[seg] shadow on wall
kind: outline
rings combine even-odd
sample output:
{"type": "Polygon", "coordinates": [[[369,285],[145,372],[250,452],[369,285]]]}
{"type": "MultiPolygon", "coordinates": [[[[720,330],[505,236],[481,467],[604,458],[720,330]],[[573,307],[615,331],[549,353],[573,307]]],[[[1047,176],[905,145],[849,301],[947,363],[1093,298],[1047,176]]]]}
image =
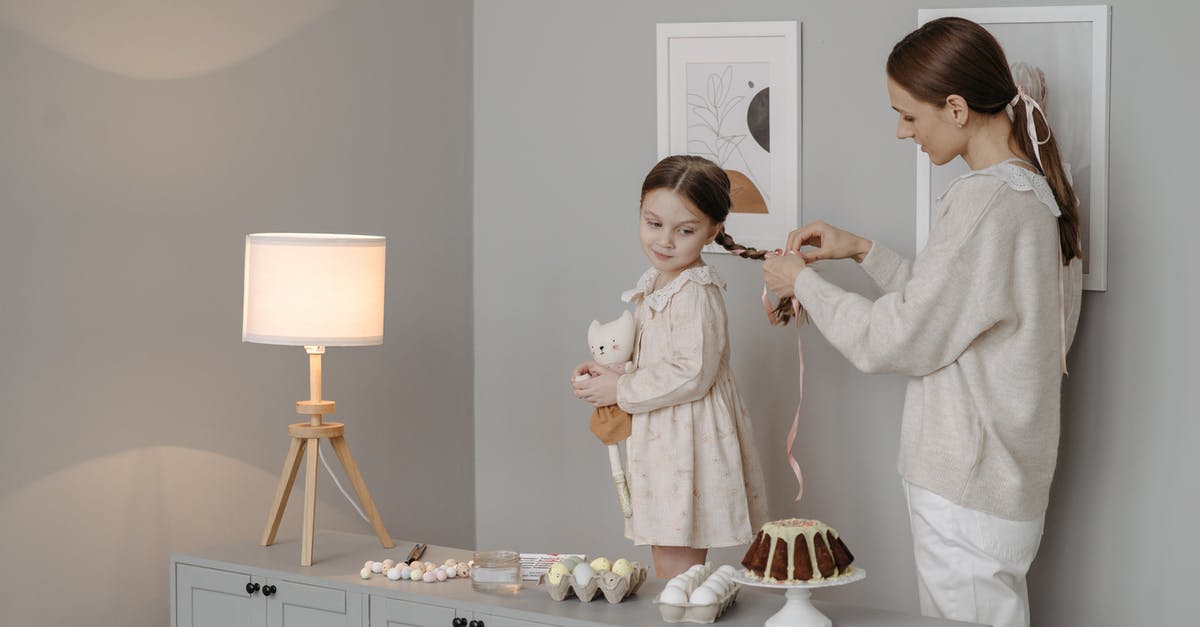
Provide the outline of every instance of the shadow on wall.
{"type": "MultiPolygon", "coordinates": [[[[19,488],[0,500],[0,520],[4,521],[4,539],[0,554],[5,567],[0,577],[5,624],[70,624],[83,615],[105,608],[105,624],[138,625],[161,624],[169,605],[168,553],[183,552],[240,538],[248,542],[259,541],[278,478],[276,473],[209,451],[176,447],[147,447],[118,453],[67,466],[19,488]],[[70,587],[70,602],[47,602],[47,586],[70,587]]],[[[361,521],[333,486],[321,484],[324,496],[317,505],[318,529],[336,529],[370,533],[370,527],[361,521]]],[[[278,537],[282,540],[299,537],[303,479],[297,482],[278,537]]]]}
{"type": "Polygon", "coordinates": [[[175,79],[199,75],[235,65],[272,47],[297,32],[343,2],[339,0],[186,0],[165,5],[159,0],[112,0],[101,3],[84,3],[67,0],[41,0],[37,2],[7,2],[0,4],[0,22],[75,60],[104,71],[139,79],[175,79]]]}

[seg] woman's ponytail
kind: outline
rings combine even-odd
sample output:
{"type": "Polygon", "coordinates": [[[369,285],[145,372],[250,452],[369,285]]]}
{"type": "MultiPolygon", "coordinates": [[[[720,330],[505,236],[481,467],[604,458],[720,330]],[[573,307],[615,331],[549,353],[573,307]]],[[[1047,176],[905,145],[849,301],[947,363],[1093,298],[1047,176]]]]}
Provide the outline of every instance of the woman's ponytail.
{"type": "MultiPolygon", "coordinates": [[[[1030,157],[1037,156],[1035,164],[1050,186],[1061,213],[1058,219],[1058,226],[1063,264],[1067,265],[1074,257],[1082,258],[1083,254],[1080,233],[1079,202],[1062,162],[1056,140],[1040,107],[1026,107],[1018,102],[1010,107],[1013,113],[1013,123],[1012,134],[1021,150],[1030,157]],[[1029,116],[1032,111],[1036,139],[1028,133],[1029,116]]],[[[1019,93],[1014,101],[1030,97],[1019,93]]]]}

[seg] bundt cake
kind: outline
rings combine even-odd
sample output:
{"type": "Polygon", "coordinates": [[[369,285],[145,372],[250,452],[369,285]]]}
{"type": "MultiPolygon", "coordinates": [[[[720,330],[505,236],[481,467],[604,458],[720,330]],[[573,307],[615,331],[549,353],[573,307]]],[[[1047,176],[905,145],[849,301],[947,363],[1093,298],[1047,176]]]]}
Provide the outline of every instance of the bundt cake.
{"type": "Polygon", "coordinates": [[[751,544],[742,561],[742,565],[754,576],[759,577],[768,582],[787,583],[806,582],[831,578],[846,574],[851,570],[850,566],[854,558],[835,530],[819,521],[804,519],[786,519],[765,523],[751,544]]]}

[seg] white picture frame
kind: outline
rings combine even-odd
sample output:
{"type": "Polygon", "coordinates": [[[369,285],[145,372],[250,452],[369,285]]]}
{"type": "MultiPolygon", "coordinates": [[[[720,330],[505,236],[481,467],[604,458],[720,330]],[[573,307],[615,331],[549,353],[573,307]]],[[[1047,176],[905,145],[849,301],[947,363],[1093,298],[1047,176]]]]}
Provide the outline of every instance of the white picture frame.
{"type": "MultiPolygon", "coordinates": [[[[666,23],[657,24],[657,142],[659,159],[676,154],[702,155],[720,164],[731,176],[735,206],[724,223],[728,232],[739,244],[765,250],[783,248],[788,233],[799,226],[799,45],[799,29],[797,21],[764,22],[666,23]]],[[[705,252],[728,252],[714,244],[707,246],[705,252]]]]}
{"type": "MultiPolygon", "coordinates": [[[[1016,7],[957,9],[922,9],[918,11],[918,26],[942,17],[957,16],[979,23],[995,36],[1004,49],[1010,66],[1022,62],[1044,75],[1048,99],[1042,104],[1055,134],[1063,160],[1069,166],[1080,204],[1081,232],[1084,248],[1084,289],[1098,291],[1107,290],[1106,272],[1108,176],[1108,91],[1110,6],[1090,6],[1016,7]]],[[[960,158],[933,169],[928,156],[917,147],[916,249],[920,251],[926,243],[937,198],[954,178],[969,170],[960,158]]]]}

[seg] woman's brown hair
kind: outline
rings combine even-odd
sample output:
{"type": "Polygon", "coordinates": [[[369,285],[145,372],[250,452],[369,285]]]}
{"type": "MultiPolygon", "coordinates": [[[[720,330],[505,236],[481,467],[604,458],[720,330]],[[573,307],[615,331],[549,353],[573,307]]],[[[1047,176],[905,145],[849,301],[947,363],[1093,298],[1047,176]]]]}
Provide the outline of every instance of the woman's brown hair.
{"type": "MultiPolygon", "coordinates": [[[[948,17],[931,21],[910,33],[895,45],[887,61],[887,75],[918,100],[942,107],[950,95],[961,95],[971,110],[985,114],[996,114],[1006,110],[1019,92],[1002,48],[993,36],[980,25],[962,18],[948,17]]],[[[1083,255],[1080,237],[1078,199],[1065,173],[1056,140],[1044,116],[1039,109],[1033,109],[1034,122],[1039,142],[1040,163],[1034,163],[1049,184],[1061,212],[1058,223],[1063,264],[1083,255]]],[[[1012,108],[1012,136],[1027,159],[1035,155],[1035,142],[1027,132],[1026,108],[1019,102],[1012,108]]]]}
{"type": "MultiPolygon", "coordinates": [[[[730,180],[728,174],[717,164],[702,157],[686,155],[674,155],[665,158],[656,164],[646,176],[642,185],[640,201],[644,201],[647,194],[658,189],[668,189],[684,197],[716,224],[722,225],[714,241],[733,254],[748,259],[760,260],[766,257],[767,252],[743,246],[735,242],[723,226],[732,205],[730,180]]],[[[783,299],[777,305],[774,311],[777,320],[785,324],[793,315],[791,299],[783,299]]]]}

